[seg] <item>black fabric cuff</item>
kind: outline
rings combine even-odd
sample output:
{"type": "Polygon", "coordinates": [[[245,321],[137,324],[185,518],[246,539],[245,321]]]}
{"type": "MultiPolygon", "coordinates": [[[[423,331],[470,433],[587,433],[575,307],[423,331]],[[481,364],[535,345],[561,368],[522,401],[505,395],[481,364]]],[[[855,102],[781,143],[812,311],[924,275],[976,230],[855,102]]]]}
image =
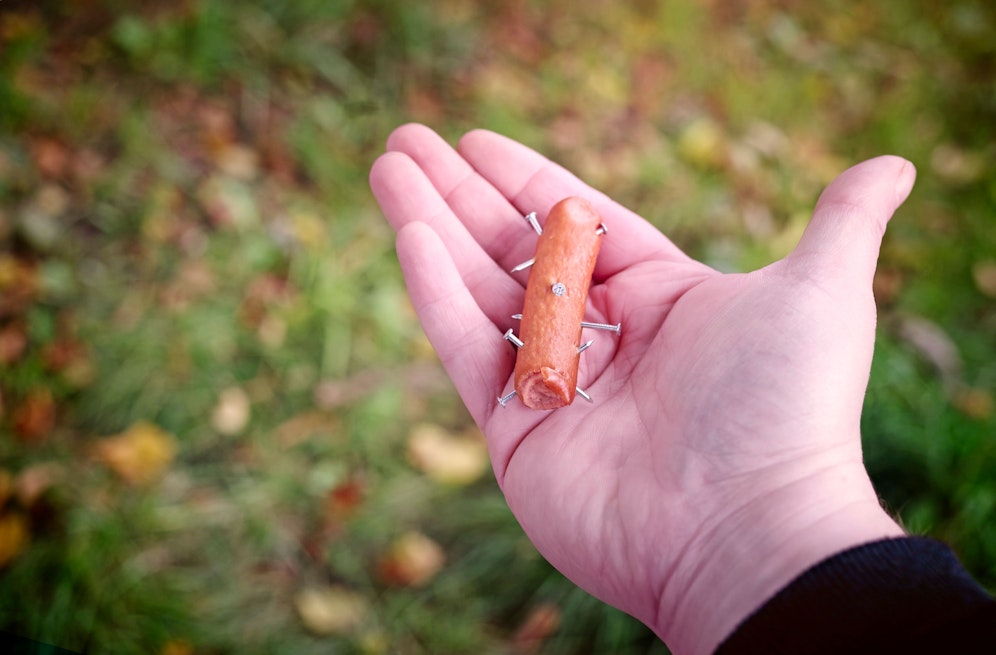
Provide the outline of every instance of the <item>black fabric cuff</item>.
{"type": "Polygon", "coordinates": [[[746,619],[717,650],[715,655],[773,654],[876,653],[996,653],[996,601],[966,572],[949,546],[929,538],[907,537],[878,541],[853,548],[825,560],[807,570],[746,619]]]}

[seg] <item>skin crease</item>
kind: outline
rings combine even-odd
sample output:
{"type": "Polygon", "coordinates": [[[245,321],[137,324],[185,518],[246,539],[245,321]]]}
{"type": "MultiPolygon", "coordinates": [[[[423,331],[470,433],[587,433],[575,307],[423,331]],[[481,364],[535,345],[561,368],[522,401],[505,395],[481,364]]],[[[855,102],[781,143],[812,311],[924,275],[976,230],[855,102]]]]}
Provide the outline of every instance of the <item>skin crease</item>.
{"type": "Polygon", "coordinates": [[[874,344],[875,306],[870,286],[885,225],[912,188],[916,171],[901,157],[878,157],[846,170],[823,192],[802,240],[788,257],[752,273],[723,275],[688,257],[654,227],[535,152],[507,138],[478,129],[463,136],[455,150],[424,125],[405,125],[394,132],[370,173],[371,187],[386,217],[398,232],[397,251],[412,299],[424,329],[469,410],[487,438],[496,479],[520,524],[545,558],[581,587],[648,624],[677,655],[711,653],[751,612],[810,565],[851,546],[903,532],[881,508],[861,461],[859,422],[874,344]],[[622,337],[597,340],[584,355],[578,381],[595,399],[550,412],[530,410],[513,403],[501,410],[494,399],[509,382],[516,355],[502,336],[522,304],[526,275],[506,272],[529,257],[535,240],[523,238],[521,216],[529,211],[544,212],[567,195],[587,198],[610,227],[596,264],[587,317],[624,326],[622,337]]]}

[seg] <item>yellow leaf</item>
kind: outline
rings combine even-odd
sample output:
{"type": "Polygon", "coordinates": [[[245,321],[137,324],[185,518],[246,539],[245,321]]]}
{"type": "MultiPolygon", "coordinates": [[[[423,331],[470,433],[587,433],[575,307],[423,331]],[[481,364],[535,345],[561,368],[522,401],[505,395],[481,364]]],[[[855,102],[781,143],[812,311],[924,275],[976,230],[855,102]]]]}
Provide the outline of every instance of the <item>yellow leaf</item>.
{"type": "Polygon", "coordinates": [[[486,443],[479,433],[468,435],[453,435],[440,426],[431,424],[422,424],[415,427],[409,435],[408,444],[408,458],[412,464],[436,482],[460,486],[468,484],[480,478],[488,468],[489,461],[486,443]]]}
{"type": "Polygon", "coordinates": [[[677,151],[685,160],[698,167],[707,168],[720,165],[725,160],[727,144],[725,135],[721,126],[715,121],[707,117],[699,117],[686,127],[679,137],[677,144],[677,151]]]}
{"type": "Polygon", "coordinates": [[[29,530],[26,518],[20,513],[12,512],[0,515],[0,568],[4,567],[18,556],[28,544],[29,538],[29,530]]]}
{"type": "Polygon", "coordinates": [[[347,634],[354,632],[365,620],[369,612],[366,600],[360,595],[342,586],[329,586],[324,588],[313,588],[300,591],[294,599],[295,608],[303,624],[310,632],[320,635],[347,634]]]}
{"type": "Polygon", "coordinates": [[[126,482],[137,486],[147,484],[159,478],[172,462],[176,451],[176,445],[173,437],[154,424],[145,421],[136,423],[120,434],[103,439],[97,446],[96,452],[97,458],[126,482]]]}

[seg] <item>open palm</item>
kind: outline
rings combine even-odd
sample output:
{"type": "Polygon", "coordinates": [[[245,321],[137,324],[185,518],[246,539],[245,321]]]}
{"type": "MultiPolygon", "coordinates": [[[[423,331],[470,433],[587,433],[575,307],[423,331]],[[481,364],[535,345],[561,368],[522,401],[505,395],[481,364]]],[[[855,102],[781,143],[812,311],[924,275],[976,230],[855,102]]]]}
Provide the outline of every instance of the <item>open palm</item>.
{"type": "MultiPolygon", "coordinates": [[[[712,623],[700,614],[722,571],[719,554],[738,549],[772,556],[792,534],[756,534],[749,527],[796,515],[796,534],[839,514],[841,507],[877,506],[861,464],[859,421],[874,339],[875,311],[871,282],[884,225],[912,186],[913,169],[901,158],[881,157],[847,171],[825,192],[801,243],[789,257],[751,274],[723,275],[685,255],[653,226],[530,149],[485,130],[466,134],[455,151],[428,127],[410,124],[395,131],[371,173],[371,185],[385,215],[398,232],[398,253],[414,305],[425,330],[471,414],[486,435],[496,477],[514,514],[543,555],[580,586],[648,623],[672,645],[688,652],[708,652],[755,603],[793,574],[758,566],[759,582],[735,588],[714,602],[725,609],[712,623]],[[582,355],[579,383],[594,399],[554,411],[531,411],[515,401],[501,408],[495,399],[510,389],[516,352],[502,337],[521,308],[528,272],[507,272],[532,256],[536,238],[521,216],[535,210],[542,221],[552,205],[567,196],[582,196],[593,204],[607,226],[589,295],[588,320],[622,324],[622,334],[591,333],[596,343],[582,355]]],[[[818,548],[839,547],[854,536],[839,529],[818,548]]],[[[796,573],[818,554],[808,553],[787,567],[796,573]]],[[[895,526],[888,521],[876,528],[884,534],[895,526]]]]}

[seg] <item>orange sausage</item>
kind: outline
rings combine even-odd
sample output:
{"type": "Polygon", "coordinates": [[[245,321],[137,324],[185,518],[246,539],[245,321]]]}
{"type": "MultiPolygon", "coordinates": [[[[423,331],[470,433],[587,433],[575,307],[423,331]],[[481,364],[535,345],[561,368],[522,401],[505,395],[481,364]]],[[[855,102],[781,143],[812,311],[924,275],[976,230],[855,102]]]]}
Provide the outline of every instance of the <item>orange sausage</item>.
{"type": "Polygon", "coordinates": [[[514,385],[521,402],[529,408],[549,410],[569,405],[575,398],[580,354],[578,350],[589,287],[600,244],[599,227],[602,220],[589,202],[580,198],[567,198],[557,203],[551,210],[537,243],[535,262],[530,270],[520,325],[520,338],[523,344],[519,349],[514,374],[514,385]]]}

